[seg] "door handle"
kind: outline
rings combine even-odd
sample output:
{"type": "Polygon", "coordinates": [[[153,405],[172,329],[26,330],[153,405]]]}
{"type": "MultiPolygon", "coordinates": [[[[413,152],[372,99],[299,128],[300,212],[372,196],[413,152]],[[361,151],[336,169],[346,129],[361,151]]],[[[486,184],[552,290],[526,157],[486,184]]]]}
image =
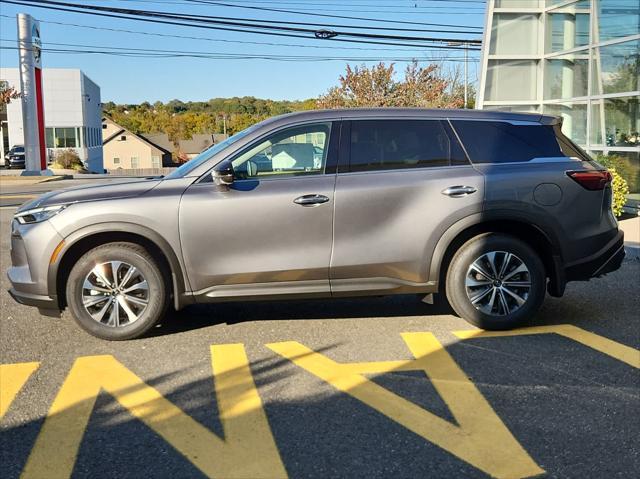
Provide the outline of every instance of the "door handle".
{"type": "Polygon", "coordinates": [[[457,185],[459,186],[452,186],[445,189],[440,193],[448,196],[456,198],[463,197],[474,193],[477,191],[475,187],[457,185]]]}
{"type": "Polygon", "coordinates": [[[302,206],[315,206],[329,201],[329,198],[323,195],[317,194],[310,194],[304,195],[299,197],[294,200],[294,204],[295,203],[302,206]]]}

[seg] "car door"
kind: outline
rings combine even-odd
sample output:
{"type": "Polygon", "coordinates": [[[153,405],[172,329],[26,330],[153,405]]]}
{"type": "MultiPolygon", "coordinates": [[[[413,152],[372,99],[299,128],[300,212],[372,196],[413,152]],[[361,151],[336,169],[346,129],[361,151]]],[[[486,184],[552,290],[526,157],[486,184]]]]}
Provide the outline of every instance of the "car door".
{"type": "Polygon", "coordinates": [[[235,180],[230,186],[217,186],[208,175],[187,189],[183,195],[180,208],[180,235],[185,264],[192,289],[198,300],[244,296],[310,295],[330,292],[328,270],[331,252],[336,153],[339,136],[339,123],[320,122],[284,128],[258,139],[232,158],[235,180]]]}
{"type": "Polygon", "coordinates": [[[332,291],[337,296],[355,291],[366,292],[417,292],[427,290],[437,278],[429,278],[430,257],[437,241],[450,225],[467,215],[482,211],[484,177],[472,167],[447,121],[443,120],[400,119],[344,121],[340,148],[341,163],[336,182],[334,233],[334,244],[330,272],[332,291]]]}

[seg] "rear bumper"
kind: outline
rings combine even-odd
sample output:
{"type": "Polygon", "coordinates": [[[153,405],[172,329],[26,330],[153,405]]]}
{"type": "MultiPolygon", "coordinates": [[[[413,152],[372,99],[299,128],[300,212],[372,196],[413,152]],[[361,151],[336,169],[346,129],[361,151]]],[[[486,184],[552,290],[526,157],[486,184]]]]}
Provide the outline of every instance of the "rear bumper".
{"type": "Polygon", "coordinates": [[[577,262],[568,265],[565,269],[565,273],[566,281],[585,281],[595,277],[599,277],[619,269],[625,256],[624,243],[624,232],[618,231],[617,235],[602,248],[595,253],[577,262]]]}

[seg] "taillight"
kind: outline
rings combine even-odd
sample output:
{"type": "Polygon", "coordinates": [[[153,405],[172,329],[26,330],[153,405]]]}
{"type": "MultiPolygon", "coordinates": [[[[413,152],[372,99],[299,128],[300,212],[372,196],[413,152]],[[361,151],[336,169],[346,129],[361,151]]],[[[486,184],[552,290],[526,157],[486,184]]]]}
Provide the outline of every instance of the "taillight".
{"type": "Polygon", "coordinates": [[[597,170],[595,171],[571,171],[567,172],[567,175],[586,189],[591,191],[602,190],[612,181],[612,176],[610,172],[606,170],[597,170]]]}

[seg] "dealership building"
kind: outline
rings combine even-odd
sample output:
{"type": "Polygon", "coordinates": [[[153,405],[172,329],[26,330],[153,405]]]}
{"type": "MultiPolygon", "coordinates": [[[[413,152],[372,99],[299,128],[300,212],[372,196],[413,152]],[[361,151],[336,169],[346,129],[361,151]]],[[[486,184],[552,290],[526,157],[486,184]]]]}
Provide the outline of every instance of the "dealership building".
{"type": "Polygon", "coordinates": [[[640,0],[487,0],[486,23],[483,44],[477,107],[491,110],[537,112],[562,116],[564,133],[592,154],[613,154],[624,158],[623,163],[631,191],[629,201],[637,206],[640,194],[640,0]]]}
{"type": "MultiPolygon", "coordinates": [[[[102,130],[102,122],[100,88],[79,69],[49,69],[45,68],[42,72],[46,146],[48,160],[53,160],[57,152],[70,148],[74,149],[90,171],[103,173],[102,130]]],[[[0,145],[0,152],[4,156],[10,147],[24,144],[23,119],[23,109],[21,100],[17,99],[10,102],[0,113],[0,130],[2,141],[0,145]]],[[[0,81],[14,87],[17,91],[21,91],[19,72],[18,68],[0,68],[0,81]]]]}

